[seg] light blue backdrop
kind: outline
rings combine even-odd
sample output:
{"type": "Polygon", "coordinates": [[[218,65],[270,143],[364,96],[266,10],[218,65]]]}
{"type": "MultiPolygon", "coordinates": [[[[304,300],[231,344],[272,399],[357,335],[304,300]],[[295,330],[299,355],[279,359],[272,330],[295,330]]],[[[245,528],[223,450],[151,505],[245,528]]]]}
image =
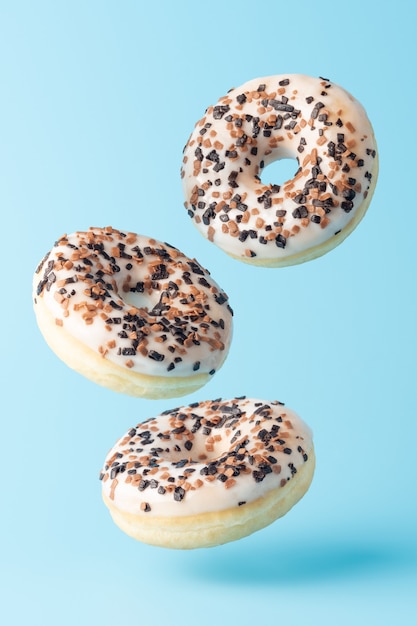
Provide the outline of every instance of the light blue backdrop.
{"type": "MultiPolygon", "coordinates": [[[[416,331],[415,178],[415,2],[402,0],[392,3],[335,0],[184,2],[18,0],[0,3],[0,201],[4,239],[2,250],[3,285],[1,315],[2,341],[0,623],[10,625],[53,626],[163,623],[175,626],[237,624],[405,625],[416,610],[417,564],[416,525],[416,331]],[[61,234],[90,227],[112,225],[169,241],[206,266],[229,295],[236,314],[233,346],[224,367],[205,388],[183,402],[244,394],[283,401],[302,416],[314,429],[318,463],[313,485],[303,500],[284,519],[240,542],[209,550],[172,552],[135,543],[114,526],[101,500],[98,473],[107,450],[132,424],[177,405],[179,401],[148,401],[122,397],[88,382],[62,364],[47,347],[36,326],[31,305],[31,276],[39,260],[61,234]],[[361,226],[337,249],[315,262],[280,270],[257,269],[233,261],[199,235],[185,214],[179,174],[182,149],[193,126],[206,107],[233,86],[263,75],[292,72],[326,76],[348,89],[364,104],[375,129],[380,151],[380,178],[371,206],[361,226]]],[[[277,167],[268,174],[286,177],[277,167]]]]}

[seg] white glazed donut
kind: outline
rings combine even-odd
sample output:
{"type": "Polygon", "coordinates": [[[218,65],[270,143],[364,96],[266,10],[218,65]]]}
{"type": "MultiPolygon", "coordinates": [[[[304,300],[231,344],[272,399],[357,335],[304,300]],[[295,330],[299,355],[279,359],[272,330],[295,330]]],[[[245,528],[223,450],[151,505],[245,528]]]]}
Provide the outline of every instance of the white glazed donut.
{"type": "Polygon", "coordinates": [[[35,273],[33,287],[34,307],[39,327],[49,345],[64,362],[88,378],[111,389],[131,395],[153,398],[179,396],[192,392],[205,384],[224,362],[230,345],[232,329],[232,312],[226,295],[197,261],[188,258],[176,248],[141,235],[123,232],[110,228],[92,228],[87,232],[79,232],[61,237],[40,264],[35,273]]]}
{"type": "Polygon", "coordinates": [[[214,105],[208,108],[204,116],[196,125],[185,147],[181,173],[188,214],[203,235],[233,257],[254,264],[273,267],[296,264],[315,258],[331,250],[350,234],[365,214],[375,187],[378,170],[377,149],[372,127],[361,104],[343,89],[327,79],[288,74],[255,79],[231,90],[214,105]],[[262,170],[267,164],[283,158],[295,158],[299,166],[294,178],[280,185],[262,184],[262,170]]]}
{"type": "Polygon", "coordinates": [[[126,533],[140,541],[165,547],[183,549],[214,546],[244,537],[264,527],[286,513],[307,491],[313,476],[315,461],[311,430],[295,413],[280,402],[241,398],[205,401],[167,411],[132,428],[109,451],[100,475],[103,498],[115,523],[126,533]]]}

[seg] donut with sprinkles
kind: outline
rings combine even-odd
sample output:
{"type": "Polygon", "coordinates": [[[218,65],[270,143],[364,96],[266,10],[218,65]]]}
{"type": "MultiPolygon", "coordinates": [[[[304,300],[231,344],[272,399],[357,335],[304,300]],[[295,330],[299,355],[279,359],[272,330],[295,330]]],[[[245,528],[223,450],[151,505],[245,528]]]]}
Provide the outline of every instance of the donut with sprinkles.
{"type": "Polygon", "coordinates": [[[215,546],[244,537],[266,526],[289,511],[303,496],[309,488],[314,473],[315,459],[311,430],[296,413],[279,402],[240,397],[227,400],[204,401],[166,411],[129,429],[109,451],[100,474],[103,498],[115,523],[127,534],[142,542],[170,548],[185,549],[215,546]]]}
{"type": "Polygon", "coordinates": [[[226,294],[197,261],[189,258],[173,246],[145,236],[109,228],[97,228],[62,236],[39,264],[34,275],[33,288],[34,309],[40,330],[52,350],[69,366],[93,381],[116,391],[139,397],[158,398],[186,395],[206,384],[225,361],[231,342],[233,313],[226,294]]]}
{"type": "Polygon", "coordinates": [[[326,253],[342,242],[356,227],[366,212],[375,188],[378,171],[377,147],[371,124],[362,105],[344,89],[327,79],[295,74],[285,74],[255,79],[231,90],[214,105],[209,107],[196,125],[185,147],[181,171],[186,209],[198,230],[208,239],[236,259],[257,265],[273,267],[292,265],[313,259],[326,253]],[[266,184],[262,181],[263,171],[267,165],[283,158],[293,158],[297,163],[297,170],[293,178],[281,184],[266,184]]]}

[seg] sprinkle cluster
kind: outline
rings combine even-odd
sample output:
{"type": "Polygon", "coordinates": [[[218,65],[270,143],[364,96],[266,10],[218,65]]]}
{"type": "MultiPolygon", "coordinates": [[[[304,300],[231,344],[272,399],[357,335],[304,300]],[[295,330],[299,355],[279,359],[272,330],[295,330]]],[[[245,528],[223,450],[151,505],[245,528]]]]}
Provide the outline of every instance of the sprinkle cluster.
{"type": "Polygon", "coordinates": [[[39,276],[35,296],[35,307],[38,298],[42,297],[53,313],[57,325],[66,327],[73,336],[85,342],[102,356],[124,367],[151,374],[167,375],[172,372],[182,375],[200,371],[213,374],[222,361],[229,345],[232,321],[232,312],[226,295],[197,261],[188,258],[178,250],[168,244],[136,234],[123,232],[110,228],[96,228],[61,237],[36,270],[39,276]]]}
{"type": "Polygon", "coordinates": [[[366,197],[371,184],[376,148],[371,126],[360,104],[339,87],[326,79],[292,75],[281,75],[249,82],[239,88],[233,89],[214,106],[209,107],[204,116],[197,124],[184,150],[182,176],[188,214],[206,237],[235,256],[260,257],[264,258],[289,255],[313,246],[339,232],[353,217],[356,210],[366,197]],[[299,166],[294,178],[281,185],[263,184],[261,178],[263,168],[270,162],[288,156],[296,158],[299,166]]]}
{"type": "Polygon", "coordinates": [[[278,401],[269,402],[242,397],[229,400],[217,400],[191,404],[167,411],[132,428],[116,444],[109,453],[100,476],[105,492],[111,500],[123,499],[123,494],[132,501],[132,506],[145,513],[151,512],[155,506],[170,502],[185,502],[210,484],[213,489],[207,492],[201,510],[210,510],[210,497],[214,498],[213,508],[217,508],[221,492],[228,491],[228,506],[241,506],[260,495],[260,483],[267,482],[269,489],[279,486],[285,486],[307,460],[311,444],[310,432],[299,418],[278,401]],[[269,482],[274,475],[274,483],[269,482]]]}

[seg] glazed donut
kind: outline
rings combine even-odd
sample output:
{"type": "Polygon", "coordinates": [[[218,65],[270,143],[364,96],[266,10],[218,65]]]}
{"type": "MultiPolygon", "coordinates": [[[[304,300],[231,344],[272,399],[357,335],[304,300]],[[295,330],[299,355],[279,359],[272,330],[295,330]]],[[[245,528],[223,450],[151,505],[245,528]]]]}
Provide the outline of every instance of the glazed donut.
{"type": "Polygon", "coordinates": [[[232,331],[232,313],[227,296],[201,265],[170,245],[138,234],[122,232],[109,227],[91,229],[61,237],[40,264],[35,273],[33,287],[34,307],[38,324],[48,344],[66,364],[93,381],[116,391],[131,395],[152,398],[172,397],[190,393],[204,385],[223,364],[229,349],[232,331]]]}
{"type": "Polygon", "coordinates": [[[378,170],[377,149],[372,127],[361,104],[343,89],[327,79],[294,74],[286,74],[255,79],[231,90],[214,105],[208,108],[204,116],[196,125],[185,147],[181,172],[186,208],[195,225],[203,235],[233,257],[257,265],[273,267],[291,265],[307,261],[326,253],[344,240],[353,230],[365,214],[375,187],[378,170]],[[264,184],[261,179],[263,168],[270,163],[283,158],[295,158],[299,166],[294,178],[281,184],[264,184]]]}
{"type": "Polygon", "coordinates": [[[244,537],[266,526],[287,512],[305,494],[312,480],[315,462],[311,431],[296,414],[281,403],[240,397],[229,400],[206,401],[169,410],[130,429],[109,452],[100,475],[103,498],[115,523],[126,533],[139,541],[164,547],[185,549],[214,546],[244,537]]]}

